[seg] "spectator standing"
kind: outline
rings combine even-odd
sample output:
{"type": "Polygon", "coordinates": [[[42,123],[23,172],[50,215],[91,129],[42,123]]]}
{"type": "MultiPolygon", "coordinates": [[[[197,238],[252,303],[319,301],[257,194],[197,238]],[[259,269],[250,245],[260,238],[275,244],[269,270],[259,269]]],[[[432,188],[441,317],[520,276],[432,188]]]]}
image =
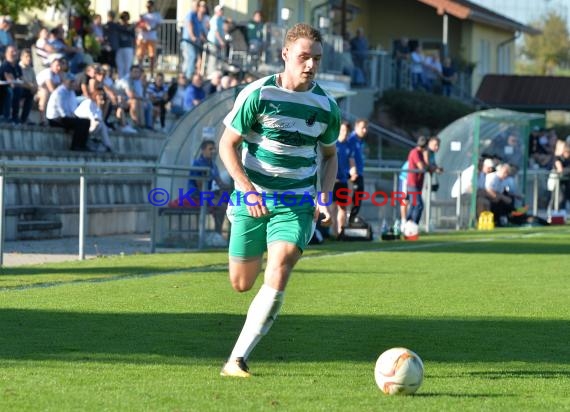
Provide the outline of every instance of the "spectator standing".
{"type": "Polygon", "coordinates": [[[410,56],[411,62],[410,70],[411,74],[412,84],[412,90],[425,90],[426,86],[424,74],[425,59],[423,53],[422,48],[418,43],[415,47],[410,56]]]}
{"type": "Polygon", "coordinates": [[[402,85],[403,67],[405,62],[409,61],[410,55],[409,41],[407,37],[403,37],[397,40],[394,46],[393,59],[395,60],[396,68],[396,89],[400,89],[402,85]]]}
{"type": "Polygon", "coordinates": [[[426,56],[424,70],[424,76],[427,92],[433,92],[439,89],[439,82],[442,76],[442,65],[437,51],[433,51],[426,56]]]}
{"type": "Polygon", "coordinates": [[[116,69],[116,54],[119,47],[119,23],[115,22],[116,14],[114,11],[110,10],[107,14],[107,21],[103,28],[103,33],[104,39],[102,43],[101,58],[100,60],[102,64],[107,64],[116,69]]]}
{"type": "Polygon", "coordinates": [[[264,27],[263,16],[260,10],[256,10],[253,14],[251,20],[247,24],[247,37],[249,52],[254,55],[259,59],[261,55],[265,48],[264,37],[264,27]]]}
{"type": "MultiPolygon", "coordinates": [[[[214,15],[210,21],[210,27],[207,36],[208,43],[213,46],[215,53],[214,57],[217,62],[223,58],[223,51],[226,45],[225,41],[224,22],[224,8],[221,4],[214,7],[214,15]]],[[[215,63],[214,66],[218,66],[215,63]]]]}
{"type": "Polygon", "coordinates": [[[366,66],[365,68],[369,48],[368,41],[364,35],[364,31],[361,27],[356,30],[356,35],[350,41],[350,45],[352,57],[353,62],[356,68],[360,69],[362,73],[366,73],[366,66]]]}
{"type": "Polygon", "coordinates": [[[364,178],[363,174],[364,164],[364,139],[366,138],[368,131],[368,121],[362,118],[355,121],[354,128],[348,139],[348,144],[350,148],[350,157],[352,158],[350,166],[350,179],[352,183],[353,196],[351,209],[349,219],[350,224],[354,222],[360,209],[360,200],[357,199],[356,192],[364,190],[364,178]]]}
{"type": "Polygon", "coordinates": [[[142,67],[145,56],[148,56],[149,60],[149,68],[151,77],[153,77],[156,63],[156,58],[158,35],[157,30],[162,22],[162,17],[159,12],[155,10],[155,6],[154,1],[150,0],[146,2],[147,12],[141,16],[138,26],[140,31],[137,41],[137,48],[136,55],[138,64],[142,67]]]}
{"type": "Polygon", "coordinates": [[[417,224],[419,224],[424,207],[422,196],[422,192],[424,180],[425,171],[429,170],[426,160],[426,153],[428,141],[425,136],[419,136],[416,147],[410,150],[408,157],[407,192],[408,208],[406,220],[410,220],[417,224]]]}
{"type": "Polygon", "coordinates": [[[198,105],[204,100],[206,96],[205,92],[203,88],[203,80],[201,75],[197,73],[194,73],[191,84],[187,87],[185,91],[184,102],[184,111],[187,112],[191,110],[198,105]]]}
{"type": "Polygon", "coordinates": [[[187,15],[184,21],[181,47],[183,59],[183,72],[187,79],[191,79],[193,74],[200,65],[201,55],[207,32],[204,23],[207,9],[207,5],[205,1],[198,1],[193,9],[187,15]]]}
{"type": "Polygon", "coordinates": [[[12,26],[12,21],[11,17],[7,16],[2,16],[0,19],[0,55],[4,55],[7,47],[15,45],[14,40],[12,36],[10,31],[12,26]]]}
{"type": "Polygon", "coordinates": [[[23,88],[22,95],[23,104],[22,107],[22,111],[20,119],[20,124],[32,124],[28,119],[32,106],[34,98],[38,90],[35,71],[32,65],[32,57],[30,49],[25,49],[21,51],[19,64],[22,71],[23,88]]]}
{"type": "Polygon", "coordinates": [[[72,141],[71,150],[88,151],[86,143],[89,135],[90,120],[78,118],[75,114],[75,110],[77,107],[77,103],[74,90],[74,78],[72,74],[68,74],[63,80],[62,84],[60,84],[50,96],[47,104],[46,115],[50,126],[55,127],[62,127],[67,131],[72,129],[72,141]]]}
{"type": "Polygon", "coordinates": [[[452,95],[454,86],[456,82],[457,78],[457,74],[455,69],[452,64],[452,61],[450,57],[445,57],[443,61],[441,78],[442,88],[443,95],[448,97],[452,95]]]}
{"type": "Polygon", "coordinates": [[[336,236],[340,235],[346,223],[347,219],[346,205],[339,204],[340,199],[338,191],[345,190],[348,194],[348,181],[350,165],[349,164],[349,158],[351,151],[348,141],[348,137],[351,131],[350,123],[346,121],[342,121],[340,125],[339,134],[336,144],[338,166],[336,180],[333,191],[333,205],[336,209],[336,214],[333,212],[333,229],[336,236]]]}
{"type": "MultiPolygon", "coordinates": [[[[563,148],[562,155],[555,157],[553,173],[554,172],[558,174],[559,182],[559,187],[558,210],[566,210],[567,202],[570,201],[570,144],[566,143],[563,148]]],[[[552,191],[550,204],[552,205],[554,201],[554,191],[552,191]]]]}
{"type": "Polygon", "coordinates": [[[118,30],[118,48],[116,54],[116,62],[118,79],[122,79],[128,75],[133,62],[134,56],[135,27],[130,22],[130,15],[126,10],[120,14],[120,23],[117,28],[118,30]]]}

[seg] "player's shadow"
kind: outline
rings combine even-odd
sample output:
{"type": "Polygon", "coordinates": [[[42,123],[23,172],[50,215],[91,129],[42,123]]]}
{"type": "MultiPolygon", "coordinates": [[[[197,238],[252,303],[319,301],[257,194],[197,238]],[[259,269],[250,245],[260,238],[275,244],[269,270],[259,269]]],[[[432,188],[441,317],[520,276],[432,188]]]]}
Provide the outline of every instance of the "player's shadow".
{"type": "MultiPolygon", "coordinates": [[[[256,348],[255,358],[296,362],[335,361],[339,360],[373,362],[382,350],[397,346],[406,346],[431,362],[540,362],[562,364],[570,364],[570,353],[567,349],[567,338],[570,334],[570,324],[564,320],[500,319],[474,319],[393,317],[377,316],[317,316],[282,314],[271,331],[256,348]]],[[[92,313],[23,309],[1,309],[0,314],[0,359],[55,359],[85,361],[96,361],[183,363],[225,358],[233,345],[245,319],[242,314],[198,313],[92,313]]],[[[570,377],[570,371],[552,371],[558,375],[570,377]]],[[[481,372],[482,377],[493,379],[493,372],[481,372]]],[[[533,376],[521,370],[516,376],[522,378],[533,376]]]]}

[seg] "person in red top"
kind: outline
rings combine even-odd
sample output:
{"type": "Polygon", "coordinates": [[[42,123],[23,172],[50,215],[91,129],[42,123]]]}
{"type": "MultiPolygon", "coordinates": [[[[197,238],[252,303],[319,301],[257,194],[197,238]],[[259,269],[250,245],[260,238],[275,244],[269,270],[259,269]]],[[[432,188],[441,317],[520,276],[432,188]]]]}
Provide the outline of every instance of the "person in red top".
{"type": "Polygon", "coordinates": [[[407,175],[407,199],[409,203],[406,219],[411,220],[417,224],[419,224],[424,207],[423,200],[421,194],[423,186],[425,172],[429,166],[425,160],[428,140],[425,136],[420,136],[417,141],[417,144],[415,148],[411,149],[408,155],[408,169],[410,170],[407,175]],[[413,170],[419,170],[414,173],[413,170]]]}

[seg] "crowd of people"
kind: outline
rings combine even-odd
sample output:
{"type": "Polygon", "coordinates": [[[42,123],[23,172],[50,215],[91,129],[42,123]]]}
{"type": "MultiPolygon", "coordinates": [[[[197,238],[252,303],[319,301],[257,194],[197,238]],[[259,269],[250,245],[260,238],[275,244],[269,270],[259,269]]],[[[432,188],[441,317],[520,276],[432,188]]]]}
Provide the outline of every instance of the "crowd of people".
{"type": "MultiPolygon", "coordinates": [[[[18,50],[9,30],[12,22],[8,17],[0,18],[0,45],[3,51],[0,68],[0,121],[6,123],[62,127],[74,132],[70,150],[101,151],[113,151],[109,133],[113,131],[133,134],[145,129],[167,132],[166,120],[169,111],[175,119],[192,110],[210,94],[254,80],[253,76],[241,73],[223,72],[214,64],[206,79],[200,61],[202,53],[198,53],[194,62],[185,65],[184,70],[167,80],[163,72],[156,72],[157,30],[162,21],[160,13],[155,10],[154,2],[150,0],[146,4],[147,12],[142,14],[137,22],[132,22],[128,11],[118,14],[110,10],[107,15],[107,22],[103,23],[100,15],[88,16],[73,16],[67,32],[61,23],[50,29],[40,24],[37,28],[37,37],[31,49],[18,50]],[[75,109],[82,106],[83,100],[91,103],[77,113],[75,109]],[[73,97],[73,103],[62,104],[61,99],[73,97]],[[92,124],[87,129],[79,119],[89,120],[92,124]],[[30,117],[30,113],[37,108],[37,116],[30,117]]],[[[198,31],[220,47],[215,57],[223,58],[221,51],[226,40],[227,20],[223,18],[223,6],[216,6],[211,19],[203,1],[194,1],[195,9],[189,13],[188,24],[192,31],[192,22],[197,18],[204,20],[198,31]]],[[[252,18],[251,34],[260,36],[261,14],[257,12],[252,18]]],[[[192,44],[182,40],[182,45],[192,44]]]]}
{"type": "Polygon", "coordinates": [[[439,50],[430,51],[425,54],[420,43],[416,42],[411,42],[407,37],[403,37],[395,42],[393,53],[393,58],[395,62],[396,88],[403,87],[404,66],[409,67],[411,88],[414,90],[422,90],[433,93],[438,93],[451,97],[454,85],[457,80],[457,70],[453,65],[450,56],[445,56],[441,59],[439,50]]]}

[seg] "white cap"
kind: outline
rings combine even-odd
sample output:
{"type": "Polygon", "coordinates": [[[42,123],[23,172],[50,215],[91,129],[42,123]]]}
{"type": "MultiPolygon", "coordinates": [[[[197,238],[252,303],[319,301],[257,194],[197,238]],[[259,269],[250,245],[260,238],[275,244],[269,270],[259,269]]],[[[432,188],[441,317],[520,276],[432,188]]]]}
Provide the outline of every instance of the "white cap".
{"type": "Polygon", "coordinates": [[[217,11],[223,10],[224,7],[222,7],[224,6],[219,4],[214,7],[214,12],[219,12],[217,11]]]}

